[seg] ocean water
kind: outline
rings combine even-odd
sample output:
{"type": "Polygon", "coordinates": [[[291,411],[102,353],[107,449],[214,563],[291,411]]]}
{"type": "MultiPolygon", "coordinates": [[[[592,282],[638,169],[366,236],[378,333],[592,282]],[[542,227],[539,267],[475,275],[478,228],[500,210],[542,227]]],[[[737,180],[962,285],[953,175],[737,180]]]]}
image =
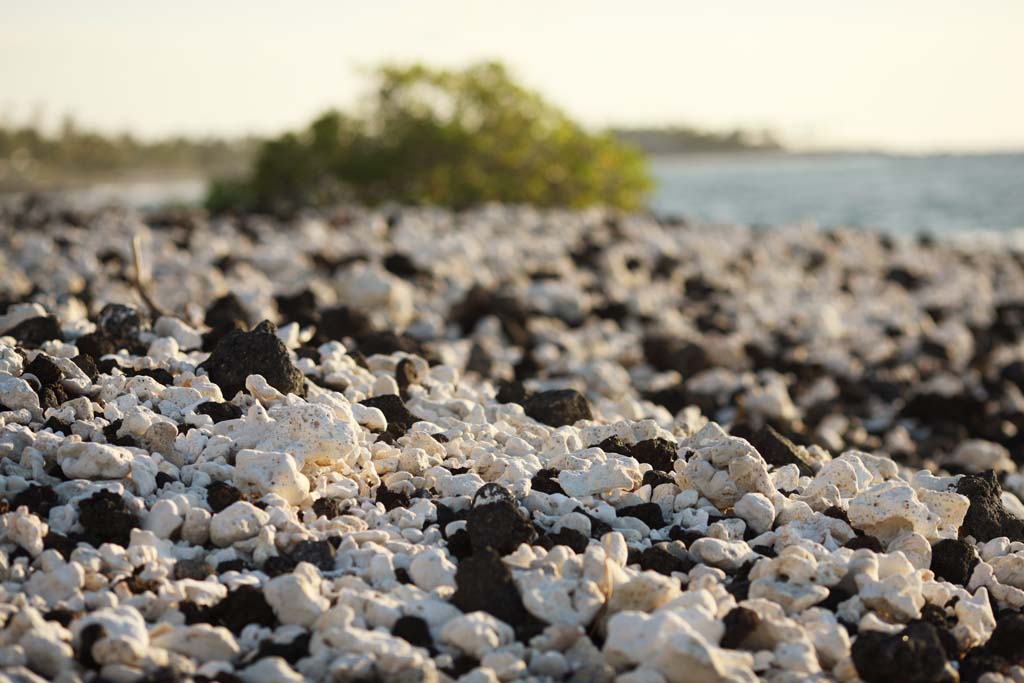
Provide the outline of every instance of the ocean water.
{"type": "Polygon", "coordinates": [[[773,226],[812,221],[822,228],[849,227],[882,230],[899,234],[921,233],[944,234],[981,231],[1004,232],[1024,228],[1024,153],[1018,154],[899,156],[875,154],[814,155],[773,154],[769,155],[729,155],[713,157],[661,157],[652,159],[652,170],[658,184],[650,203],[655,211],[699,220],[773,226]]]}

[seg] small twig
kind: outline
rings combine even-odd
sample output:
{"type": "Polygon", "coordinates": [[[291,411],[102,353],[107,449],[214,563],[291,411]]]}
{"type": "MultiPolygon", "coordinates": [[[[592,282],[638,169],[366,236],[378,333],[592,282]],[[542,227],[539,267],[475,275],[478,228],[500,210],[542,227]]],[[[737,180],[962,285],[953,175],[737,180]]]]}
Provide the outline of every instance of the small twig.
{"type": "Polygon", "coordinates": [[[132,241],[132,248],[134,271],[134,284],[142,300],[149,309],[150,315],[154,318],[167,315],[169,314],[156,304],[148,292],[148,279],[143,276],[142,260],[141,237],[139,234],[134,234],[132,241]]]}

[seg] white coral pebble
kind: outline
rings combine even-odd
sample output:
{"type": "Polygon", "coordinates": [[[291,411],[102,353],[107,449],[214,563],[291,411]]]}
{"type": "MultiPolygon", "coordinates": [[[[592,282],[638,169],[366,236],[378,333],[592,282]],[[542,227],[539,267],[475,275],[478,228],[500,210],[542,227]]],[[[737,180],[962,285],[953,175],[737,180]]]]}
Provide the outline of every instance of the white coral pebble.
{"type": "Polygon", "coordinates": [[[245,501],[238,501],[213,516],[209,525],[209,533],[210,539],[216,546],[225,547],[236,542],[251,538],[257,535],[262,527],[266,525],[269,520],[269,515],[264,511],[245,501]]]}
{"type": "Polygon", "coordinates": [[[309,492],[309,480],[299,471],[294,456],[283,452],[270,452],[247,449],[237,453],[234,474],[234,484],[241,492],[252,492],[262,495],[274,493],[280,496],[289,503],[295,505],[300,503],[309,492]]]}

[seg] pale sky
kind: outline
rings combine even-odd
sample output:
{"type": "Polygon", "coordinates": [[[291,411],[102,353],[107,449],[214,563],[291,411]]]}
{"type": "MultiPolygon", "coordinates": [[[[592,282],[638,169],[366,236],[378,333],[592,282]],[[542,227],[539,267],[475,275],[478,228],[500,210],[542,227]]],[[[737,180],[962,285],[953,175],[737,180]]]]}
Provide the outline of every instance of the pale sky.
{"type": "Polygon", "coordinates": [[[297,0],[276,3],[257,0],[89,0],[0,0],[0,116],[21,122],[37,111],[51,124],[69,112],[86,125],[109,131],[129,129],[143,135],[271,133],[304,124],[327,106],[351,106],[368,83],[358,69],[384,61],[420,60],[449,67],[488,57],[503,60],[526,83],[590,125],[687,123],[711,128],[770,127],[802,146],[868,146],[899,150],[1024,149],[1024,0],[664,0],[520,0],[496,2],[465,0],[297,0]]]}

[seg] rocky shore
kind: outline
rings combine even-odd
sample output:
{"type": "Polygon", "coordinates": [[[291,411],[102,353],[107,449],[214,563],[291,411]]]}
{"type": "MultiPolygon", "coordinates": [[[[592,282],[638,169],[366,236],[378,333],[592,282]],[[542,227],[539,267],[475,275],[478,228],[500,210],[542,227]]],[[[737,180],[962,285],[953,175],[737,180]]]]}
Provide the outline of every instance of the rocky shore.
{"type": "Polygon", "coordinates": [[[111,210],[83,213],[27,203],[0,212],[0,678],[13,681],[238,682],[314,681],[664,683],[735,681],[1023,681],[1024,656],[1024,254],[1003,244],[894,239],[872,233],[690,225],[643,216],[493,206],[470,212],[341,209],[280,219],[111,210]]]}

